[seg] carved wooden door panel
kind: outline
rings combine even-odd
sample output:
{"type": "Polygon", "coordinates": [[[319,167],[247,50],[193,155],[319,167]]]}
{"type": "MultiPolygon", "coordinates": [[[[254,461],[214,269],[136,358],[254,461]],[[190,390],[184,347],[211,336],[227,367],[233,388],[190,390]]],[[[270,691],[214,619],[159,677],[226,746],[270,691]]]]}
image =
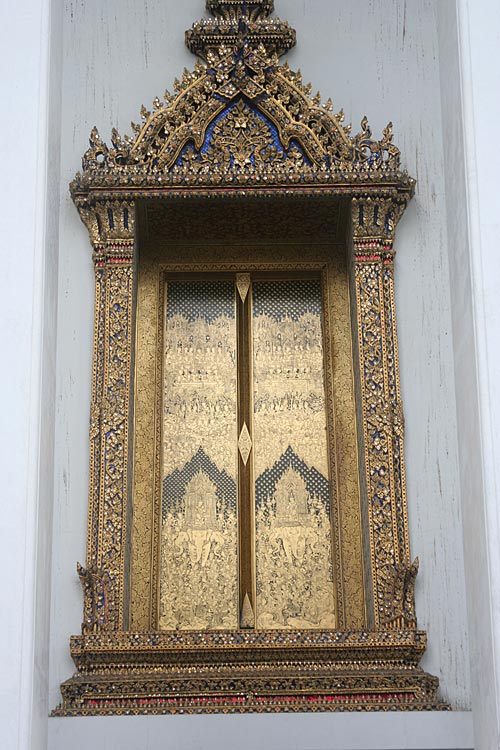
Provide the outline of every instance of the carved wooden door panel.
{"type": "Polygon", "coordinates": [[[166,286],[162,431],[162,516],[160,551],[160,603],[159,622],[161,629],[276,628],[335,628],[337,623],[333,569],[329,455],[324,374],[323,305],[320,276],[293,278],[255,274],[237,274],[230,278],[168,278],[166,286]]]}

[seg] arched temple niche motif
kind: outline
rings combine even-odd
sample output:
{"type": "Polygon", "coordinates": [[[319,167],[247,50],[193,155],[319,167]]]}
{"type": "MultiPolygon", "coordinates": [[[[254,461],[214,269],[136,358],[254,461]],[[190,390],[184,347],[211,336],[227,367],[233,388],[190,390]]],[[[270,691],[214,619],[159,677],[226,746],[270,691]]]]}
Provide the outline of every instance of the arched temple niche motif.
{"type": "MultiPolygon", "coordinates": [[[[96,273],[95,339],[90,441],[91,457],[88,546],[84,585],[86,604],[82,635],[71,638],[71,652],[79,672],[62,686],[63,702],[56,714],[142,713],[212,710],[235,711],[442,708],[437,695],[437,680],[419,669],[427,635],[417,629],[412,595],[418,564],[411,566],[404,475],[403,424],[399,381],[393,279],[393,242],[396,227],[416,185],[402,168],[389,123],[380,141],[374,139],[365,117],[356,136],[328,99],[325,105],[279,57],[295,44],[295,31],[272,15],[273,0],[206,0],[212,15],[186,33],[187,46],[203,59],[148,110],[143,107],[132,138],[113,131],[110,148],[93,129],[81,172],[71,185],[71,195],[91,235],[96,273]],[[359,478],[363,511],[364,547],[365,612],[358,628],[348,628],[342,573],[337,582],[337,627],[302,628],[290,626],[279,629],[253,628],[252,590],[245,590],[240,629],[160,630],[153,615],[144,629],[130,631],[129,539],[136,509],[130,491],[133,439],[131,413],[133,396],[134,314],[138,245],[136,229],[142,201],[166,204],[180,197],[188,200],[308,200],[314,206],[325,200],[346,206],[350,214],[349,248],[353,330],[347,333],[353,352],[358,416],[359,478]],[[99,594],[92,591],[92,581],[99,581],[99,594]]],[[[294,533],[313,499],[292,462],[275,487],[276,523],[268,532],[288,560],[295,561],[317,532],[311,527],[300,533],[294,533]]],[[[223,542],[217,527],[217,505],[201,499],[200,491],[216,493],[214,480],[195,473],[200,515],[210,515],[210,546],[188,511],[178,512],[184,540],[196,564],[223,542]]],[[[251,425],[241,423],[240,455],[248,457],[252,444],[251,425]]],[[[223,272],[241,277],[260,269],[250,258],[245,269],[229,263],[223,272]]],[[[345,518],[332,523],[341,558],[345,518]]],[[[158,569],[152,564],[149,589],[153,601],[158,569]]],[[[158,518],[150,523],[151,540],[159,538],[158,518]]],[[[308,272],[322,274],[325,266],[309,264],[308,272]]],[[[144,543],[144,556],[152,558],[151,547],[144,543]]],[[[296,273],[308,265],[295,262],[296,273]]]]}

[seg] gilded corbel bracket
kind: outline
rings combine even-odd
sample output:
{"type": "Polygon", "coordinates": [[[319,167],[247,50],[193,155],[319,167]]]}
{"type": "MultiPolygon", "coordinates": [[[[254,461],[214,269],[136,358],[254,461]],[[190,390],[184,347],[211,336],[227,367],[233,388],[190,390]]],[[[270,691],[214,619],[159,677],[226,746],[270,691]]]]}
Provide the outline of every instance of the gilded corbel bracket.
{"type": "Polygon", "coordinates": [[[367,242],[371,240],[377,243],[384,242],[392,247],[396,228],[407,206],[412,194],[410,191],[386,196],[381,189],[381,196],[376,193],[352,197],[351,209],[353,237],[355,245],[359,243],[365,247],[367,242]]]}
{"type": "Polygon", "coordinates": [[[417,557],[411,566],[401,563],[395,566],[390,577],[386,580],[385,612],[381,620],[382,626],[389,630],[417,630],[417,621],[415,607],[415,583],[419,567],[419,561],[417,557]]]}
{"type": "MultiPolygon", "coordinates": [[[[123,200],[93,200],[90,195],[83,198],[76,198],[75,202],[81,218],[88,230],[91,242],[97,254],[102,251],[106,257],[106,251],[117,250],[121,246],[126,254],[127,247],[132,253],[135,236],[135,202],[123,200]]],[[[118,255],[115,251],[112,256],[118,255]]]]}
{"type": "MultiPolygon", "coordinates": [[[[90,461],[89,518],[87,548],[87,570],[82,581],[87,581],[85,592],[90,591],[88,582],[96,580],[96,576],[106,583],[106,629],[122,630],[126,627],[124,611],[125,553],[128,530],[127,492],[129,441],[129,404],[131,385],[133,264],[135,220],[135,206],[133,202],[121,201],[90,201],[77,201],[78,212],[87,227],[94,250],[95,284],[94,352],[93,361],[92,398],[90,413],[90,461]]],[[[96,615],[85,596],[84,623],[94,623],[96,615]]]]}
{"type": "Polygon", "coordinates": [[[93,633],[105,632],[108,628],[108,598],[106,574],[93,568],[84,568],[77,562],[77,572],[83,588],[84,596],[84,616],[82,626],[82,635],[93,633]]]}
{"type": "Polygon", "coordinates": [[[393,244],[395,230],[412,193],[396,193],[392,195],[375,195],[357,196],[352,199],[351,210],[354,257],[354,279],[357,323],[362,420],[362,450],[365,465],[371,575],[373,591],[373,622],[377,628],[396,616],[388,617],[387,592],[393,584],[395,572],[410,566],[404,459],[404,422],[400,388],[394,292],[394,262],[393,244]]]}

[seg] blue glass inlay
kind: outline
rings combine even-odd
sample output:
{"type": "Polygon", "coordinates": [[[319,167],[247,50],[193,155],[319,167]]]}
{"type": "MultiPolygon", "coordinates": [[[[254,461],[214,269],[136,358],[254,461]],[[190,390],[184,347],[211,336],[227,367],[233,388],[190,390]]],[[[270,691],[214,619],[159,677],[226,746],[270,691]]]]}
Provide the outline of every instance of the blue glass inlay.
{"type": "MultiPolygon", "coordinates": [[[[229,115],[233,110],[237,108],[242,99],[256,117],[257,117],[268,127],[271,133],[274,147],[279,151],[283,153],[286,157],[292,149],[296,149],[302,154],[304,162],[307,166],[311,166],[311,162],[307,157],[300,145],[296,140],[292,140],[288,149],[285,149],[279,137],[278,130],[272,121],[268,118],[251,102],[243,98],[232,103],[221,113],[215,118],[206,130],[204,142],[200,150],[199,154],[205,154],[212,144],[213,138],[213,134],[215,127],[229,115]]],[[[176,166],[182,166],[184,158],[187,152],[193,148],[192,143],[188,143],[182,149],[176,162],[176,166]]]]}

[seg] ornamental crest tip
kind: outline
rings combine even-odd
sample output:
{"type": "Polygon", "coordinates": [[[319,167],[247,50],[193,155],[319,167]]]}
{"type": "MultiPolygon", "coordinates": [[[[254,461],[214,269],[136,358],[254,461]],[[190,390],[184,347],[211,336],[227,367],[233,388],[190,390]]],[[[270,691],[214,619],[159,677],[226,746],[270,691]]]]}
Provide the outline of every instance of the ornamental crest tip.
{"type": "Polygon", "coordinates": [[[274,0],[207,0],[206,5],[211,17],[202,19],[186,32],[186,45],[192,53],[206,60],[223,45],[233,48],[241,48],[248,47],[254,49],[263,46],[268,55],[283,55],[296,44],[296,32],[288,23],[270,16],[274,9],[274,0]]]}

